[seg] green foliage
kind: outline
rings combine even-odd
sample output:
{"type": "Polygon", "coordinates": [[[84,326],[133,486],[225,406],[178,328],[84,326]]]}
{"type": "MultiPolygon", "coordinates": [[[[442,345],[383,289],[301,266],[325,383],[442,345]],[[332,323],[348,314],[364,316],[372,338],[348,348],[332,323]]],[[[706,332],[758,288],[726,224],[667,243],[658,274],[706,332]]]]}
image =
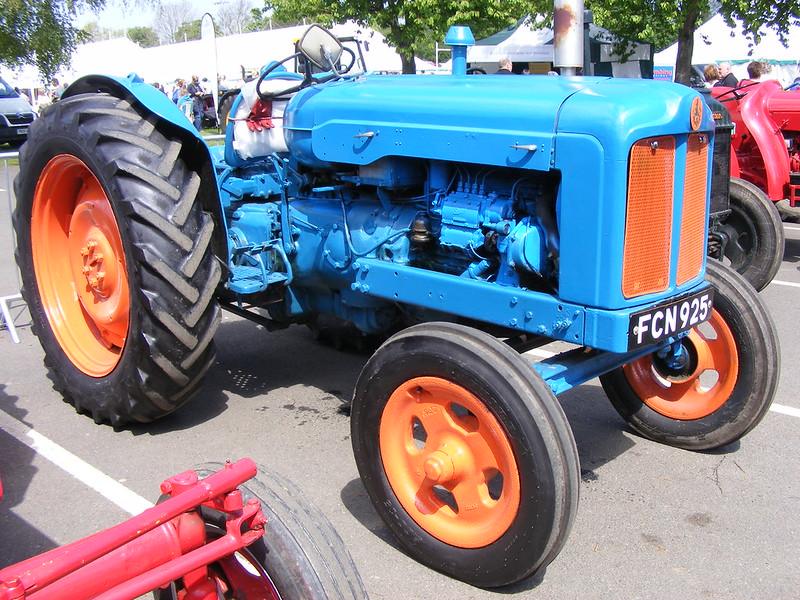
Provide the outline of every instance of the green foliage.
{"type": "Polygon", "coordinates": [[[127,32],[127,37],[140,46],[144,48],[154,47],[159,45],[158,35],[153,28],[145,26],[138,26],[136,27],[131,27],[127,32]]]}
{"type": "MultiPolygon", "coordinates": [[[[762,33],[767,29],[774,29],[785,43],[789,27],[800,23],[800,0],[586,0],[586,7],[592,9],[597,24],[624,38],[651,42],[658,51],[670,45],[677,40],[679,44],[676,65],[676,81],[689,82],[694,31],[717,10],[726,20],[730,26],[734,26],[734,19],[741,21],[745,32],[751,42],[757,43],[762,33]]],[[[531,11],[545,14],[552,13],[552,0],[531,0],[531,11]]]]}
{"type": "Polygon", "coordinates": [[[187,22],[185,22],[179,26],[175,32],[174,36],[175,42],[180,42],[198,40],[201,38],[201,18],[187,22]]]}
{"type": "Polygon", "coordinates": [[[266,0],[265,7],[275,20],[301,22],[303,18],[325,25],[352,20],[376,29],[385,35],[388,42],[397,48],[403,62],[403,72],[411,73],[415,72],[413,55],[432,56],[435,41],[442,42],[448,27],[454,24],[470,25],[476,38],[484,37],[515,22],[529,11],[530,1],[518,0],[507,0],[500,2],[488,0],[341,0],[334,2],[324,0],[266,0]]]}
{"type": "Polygon", "coordinates": [[[32,64],[36,66],[44,79],[49,80],[60,67],[67,63],[78,42],[82,40],[82,34],[73,24],[73,20],[78,12],[84,9],[99,10],[105,4],[104,0],[0,0],[0,63],[12,67],[16,67],[22,64],[32,64]]]}

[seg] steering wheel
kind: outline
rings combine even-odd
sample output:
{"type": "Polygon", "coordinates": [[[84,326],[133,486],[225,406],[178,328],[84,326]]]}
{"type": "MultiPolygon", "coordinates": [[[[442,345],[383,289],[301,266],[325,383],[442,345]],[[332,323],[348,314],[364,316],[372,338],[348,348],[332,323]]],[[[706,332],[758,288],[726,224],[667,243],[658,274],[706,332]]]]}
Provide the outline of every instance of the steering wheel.
{"type": "Polygon", "coordinates": [[[334,68],[332,73],[323,77],[315,77],[309,73],[310,68],[308,67],[304,78],[295,86],[275,92],[263,91],[261,86],[265,79],[285,63],[298,57],[302,56],[302,52],[298,52],[278,62],[274,62],[266,69],[262,73],[257,81],[256,88],[257,95],[263,100],[270,100],[277,97],[289,95],[298,91],[310,85],[322,83],[341,77],[350,71],[354,66],[357,59],[354,51],[349,48],[343,46],[342,50],[350,55],[351,61],[340,71],[336,71],[334,68]]]}
{"type": "Polygon", "coordinates": [[[466,75],[483,74],[483,75],[487,74],[485,70],[479,67],[473,67],[466,70],[466,75]]]}
{"type": "Polygon", "coordinates": [[[751,83],[730,89],[716,97],[716,100],[720,102],[730,102],[735,98],[736,100],[740,100],[746,96],[747,92],[742,93],[742,90],[746,90],[748,88],[758,84],[760,82],[751,82],[751,83]],[[725,98],[725,97],[732,94],[733,98],[725,98]]]}

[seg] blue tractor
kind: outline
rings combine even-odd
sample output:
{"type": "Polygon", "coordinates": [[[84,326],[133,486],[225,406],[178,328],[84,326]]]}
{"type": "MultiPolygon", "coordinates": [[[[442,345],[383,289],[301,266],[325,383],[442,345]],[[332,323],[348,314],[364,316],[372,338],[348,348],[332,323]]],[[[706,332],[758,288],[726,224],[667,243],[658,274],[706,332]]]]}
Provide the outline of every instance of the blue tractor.
{"type": "Polygon", "coordinates": [[[231,111],[224,147],[209,148],[165,95],[135,78],[86,77],[73,83],[60,102],[32,125],[16,182],[18,255],[27,301],[53,380],[77,410],[116,427],[151,421],[178,409],[197,391],[214,356],[213,339],[223,308],[273,329],[329,320],[384,339],[358,378],[352,405],[352,441],[358,469],[375,508],[409,553],[427,565],[478,586],[501,586],[531,575],[554,559],[566,540],[578,503],[579,462],[571,429],[555,396],[598,376],[616,410],[641,436],[695,451],[720,447],[741,438],[765,416],[776,390],[779,367],[776,329],[756,292],[732,269],[705,258],[715,121],[697,91],[668,83],[576,77],[478,77],[464,75],[468,30],[456,30],[452,76],[385,76],[356,73],[357,54],[319,26],[310,27],[298,45],[299,55],[313,67],[298,75],[274,61],[243,89],[231,111]],[[555,341],[557,354],[535,363],[524,353],[555,341]]]}

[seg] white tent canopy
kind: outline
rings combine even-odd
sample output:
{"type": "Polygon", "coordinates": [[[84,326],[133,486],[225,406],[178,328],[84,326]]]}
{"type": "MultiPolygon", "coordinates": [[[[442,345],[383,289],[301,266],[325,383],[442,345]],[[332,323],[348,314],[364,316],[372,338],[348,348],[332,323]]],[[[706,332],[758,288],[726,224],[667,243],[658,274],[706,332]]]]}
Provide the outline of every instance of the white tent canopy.
{"type": "Polygon", "coordinates": [[[471,63],[496,63],[505,56],[513,62],[553,62],[553,47],[552,43],[553,33],[550,28],[536,29],[530,21],[526,19],[515,31],[504,40],[494,45],[479,44],[469,47],[467,51],[467,60],[471,63]]]}
{"type": "MultiPolygon", "coordinates": [[[[692,64],[702,64],[726,62],[732,63],[734,72],[740,79],[746,77],[746,64],[755,59],[773,64],[772,75],[780,79],[793,79],[800,56],[800,27],[795,26],[787,33],[788,47],[784,46],[775,32],[770,29],[764,31],[760,41],[757,45],[751,46],[743,32],[741,24],[737,22],[732,30],[719,13],[695,30],[692,64]]],[[[677,54],[677,43],[676,43],[655,55],[655,66],[675,66],[677,54]]]]}
{"type": "MultiPolygon", "coordinates": [[[[80,45],[72,56],[71,65],[58,74],[59,79],[70,82],[84,75],[97,73],[122,76],[135,72],[148,82],[172,83],[177,78],[186,78],[205,71],[201,63],[204,59],[203,41],[198,40],[143,49],[126,37],[80,45]]],[[[280,60],[294,53],[294,42],[302,36],[306,26],[297,26],[217,38],[217,54],[218,72],[229,80],[240,79],[242,66],[255,71],[271,60],[280,60]]],[[[337,36],[354,36],[361,39],[367,68],[371,71],[402,72],[401,57],[379,32],[348,22],[331,28],[337,36]]],[[[3,70],[3,76],[14,85],[22,84],[26,87],[44,87],[48,82],[39,82],[34,68],[25,68],[17,71],[3,70]]],[[[434,64],[416,58],[417,70],[431,70],[434,64]]],[[[294,66],[290,60],[285,66],[291,70],[294,66]]]]}

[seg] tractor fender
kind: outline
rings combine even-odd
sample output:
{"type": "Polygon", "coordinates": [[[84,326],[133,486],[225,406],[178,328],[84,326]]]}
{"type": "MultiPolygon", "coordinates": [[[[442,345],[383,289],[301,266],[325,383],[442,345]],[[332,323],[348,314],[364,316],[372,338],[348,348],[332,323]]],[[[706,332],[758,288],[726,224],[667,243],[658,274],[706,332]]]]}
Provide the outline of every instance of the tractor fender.
{"type": "Polygon", "coordinates": [[[779,84],[767,81],[756,85],[756,89],[748,90],[748,94],[740,104],[741,116],[747,128],[755,140],[762,157],[767,181],[765,191],[770,199],[774,201],[782,200],[787,197],[786,186],[790,169],[788,152],[779,126],[775,124],[771,117],[768,103],[777,90],[783,91],[779,84]]]}
{"type": "Polygon", "coordinates": [[[146,83],[138,76],[132,73],[126,77],[118,77],[103,75],[87,75],[76,80],[63,92],[62,99],[85,93],[104,93],[127,101],[155,117],[159,128],[180,139],[188,162],[198,165],[203,183],[198,193],[204,210],[211,214],[215,224],[213,246],[214,254],[228,265],[227,227],[219,196],[219,184],[210,149],[193,125],[173,102],[161,91],[146,83]]]}

